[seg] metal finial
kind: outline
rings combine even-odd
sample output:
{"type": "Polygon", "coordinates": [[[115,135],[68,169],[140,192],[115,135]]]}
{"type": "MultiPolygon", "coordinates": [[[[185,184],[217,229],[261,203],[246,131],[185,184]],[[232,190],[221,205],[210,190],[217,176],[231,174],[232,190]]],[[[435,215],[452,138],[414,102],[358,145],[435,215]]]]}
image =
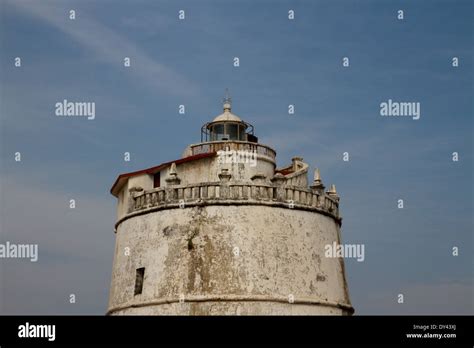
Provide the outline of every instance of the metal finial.
{"type": "Polygon", "coordinates": [[[228,88],[226,88],[225,92],[225,96],[223,101],[224,103],[224,111],[228,110],[229,112],[231,109],[231,105],[232,101],[230,96],[228,88]]]}

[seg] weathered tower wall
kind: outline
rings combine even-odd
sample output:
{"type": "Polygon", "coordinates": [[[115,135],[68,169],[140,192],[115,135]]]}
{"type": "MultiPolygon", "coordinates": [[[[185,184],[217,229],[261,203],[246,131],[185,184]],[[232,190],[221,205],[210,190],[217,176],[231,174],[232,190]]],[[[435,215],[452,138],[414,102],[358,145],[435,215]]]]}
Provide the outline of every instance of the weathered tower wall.
{"type": "Polygon", "coordinates": [[[335,218],[299,205],[291,208],[284,204],[268,202],[232,205],[230,201],[223,201],[218,205],[197,205],[181,208],[163,209],[132,216],[120,222],[117,228],[115,256],[109,307],[109,314],[175,314],[180,315],[221,314],[337,314],[349,314],[353,311],[349,302],[342,259],[324,257],[324,245],[339,241],[339,225],[335,218]],[[145,271],[142,293],[134,296],[135,270],[144,267],[145,271]],[[124,254],[127,247],[131,255],[124,254]]]}

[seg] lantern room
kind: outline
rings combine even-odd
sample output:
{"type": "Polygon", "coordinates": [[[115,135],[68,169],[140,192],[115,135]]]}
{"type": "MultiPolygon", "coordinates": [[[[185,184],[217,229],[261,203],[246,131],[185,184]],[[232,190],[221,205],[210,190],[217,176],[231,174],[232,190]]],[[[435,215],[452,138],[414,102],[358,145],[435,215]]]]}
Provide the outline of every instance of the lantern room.
{"type": "Polygon", "coordinates": [[[254,127],[250,124],[242,120],[236,115],[231,112],[231,99],[227,94],[224,100],[223,109],[223,113],[219,115],[211,122],[204,124],[201,129],[201,142],[228,141],[240,141],[257,143],[258,139],[254,134],[254,127]]]}

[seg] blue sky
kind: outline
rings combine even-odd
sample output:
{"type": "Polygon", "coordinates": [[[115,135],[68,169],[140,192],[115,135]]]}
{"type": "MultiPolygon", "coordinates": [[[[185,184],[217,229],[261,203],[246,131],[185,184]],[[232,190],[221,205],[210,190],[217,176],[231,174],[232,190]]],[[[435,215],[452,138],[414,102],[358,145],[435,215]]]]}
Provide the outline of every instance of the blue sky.
{"type": "Polygon", "coordinates": [[[473,92],[473,2],[467,1],[31,1],[0,1],[0,194],[1,240],[22,243],[39,243],[40,261],[1,260],[0,267],[0,309],[2,313],[62,314],[83,313],[103,314],[106,310],[114,245],[115,199],[108,192],[117,175],[179,158],[186,145],[200,141],[200,126],[220,113],[225,87],[230,89],[235,113],[254,125],[261,142],[277,150],[279,166],[286,165],[294,155],[302,156],[313,168],[319,167],[326,186],[334,182],[340,194],[344,243],[365,243],[366,261],[345,260],[352,302],[358,314],[442,314],[473,313],[473,92]],[[56,118],[54,104],[63,100],[96,102],[96,119],[56,118]],[[421,119],[381,117],[379,105],[386,100],[421,102],[421,119]],[[79,298],[74,306],[67,302],[70,292],[79,298]],[[405,294],[405,304],[396,304],[396,294],[405,294]],[[68,10],[76,9],[76,21],[68,20],[68,10]],[[131,57],[131,68],[123,68],[123,57],[131,57]],[[295,10],[295,21],[287,20],[288,9],[295,10]],[[77,209],[69,210],[68,201],[76,198],[77,209]],[[451,256],[452,246],[460,247],[459,257],[451,256]],[[186,10],[186,20],[178,20],[178,10],[186,10]],[[14,57],[22,58],[22,68],[14,67],[14,57]],[[350,67],[342,68],[342,57],[350,58],[350,67]],[[131,162],[123,162],[123,152],[131,152],[131,162]],[[295,115],[288,115],[288,104],[295,104],[295,115]],[[350,152],[350,162],[342,161],[342,152],[350,152]],[[186,115],[178,114],[179,104],[186,105],[186,115]],[[404,10],[405,20],[397,20],[397,10],[404,10]],[[405,209],[397,209],[397,199],[404,199],[405,209]],[[23,155],[20,163],[13,161],[17,150],[23,155]],[[240,57],[240,68],[233,67],[233,57],[240,57]],[[459,57],[459,67],[452,68],[452,57],[459,57]],[[454,151],[459,152],[459,163],[450,159],[454,151]]]}

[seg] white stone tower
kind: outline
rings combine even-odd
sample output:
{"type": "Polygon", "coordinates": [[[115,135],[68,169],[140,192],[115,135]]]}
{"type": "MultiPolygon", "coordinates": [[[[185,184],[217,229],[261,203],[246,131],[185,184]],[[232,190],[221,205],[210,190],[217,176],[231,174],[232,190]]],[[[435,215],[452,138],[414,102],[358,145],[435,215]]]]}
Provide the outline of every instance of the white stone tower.
{"type": "Polygon", "coordinates": [[[340,243],[339,197],[333,184],[326,193],[317,169],[312,184],[308,186],[307,173],[309,166],[296,156],[290,165],[276,169],[276,152],[268,146],[259,144],[252,126],[231,112],[231,99],[227,96],[224,100],[224,112],[201,128],[201,143],[188,146],[180,159],[143,170],[119,175],[110,192],[118,199],[116,230],[116,244],[108,310],[108,314],[235,315],[301,315],[324,314],[349,315],[353,313],[346,284],[343,258],[325,258],[324,245],[340,243]]]}

